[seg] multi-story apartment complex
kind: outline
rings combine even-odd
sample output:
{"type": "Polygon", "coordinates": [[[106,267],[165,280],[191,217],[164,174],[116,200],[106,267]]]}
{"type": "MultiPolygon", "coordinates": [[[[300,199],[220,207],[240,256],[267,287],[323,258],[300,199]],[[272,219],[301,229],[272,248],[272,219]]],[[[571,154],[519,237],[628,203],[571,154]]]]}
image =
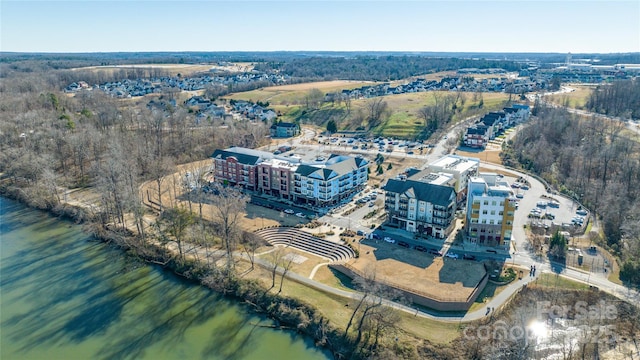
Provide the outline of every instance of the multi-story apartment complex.
{"type": "Polygon", "coordinates": [[[466,241],[477,245],[494,247],[509,251],[515,211],[515,200],[512,196],[512,191],[507,182],[499,179],[498,174],[480,174],[480,177],[474,177],[469,180],[467,195],[467,210],[465,226],[466,232],[466,241]]]}
{"type": "Polygon", "coordinates": [[[307,203],[316,206],[322,207],[334,205],[353,194],[363,189],[367,182],[368,178],[367,168],[368,166],[368,161],[361,157],[354,157],[338,155],[331,155],[325,163],[317,164],[305,164],[298,166],[294,174],[294,200],[299,203],[307,203]]]}
{"type": "Polygon", "coordinates": [[[477,176],[480,162],[478,158],[471,158],[454,155],[447,155],[427,165],[425,169],[421,171],[416,171],[408,175],[410,180],[424,182],[432,184],[449,186],[453,187],[456,193],[458,204],[463,206],[466,196],[468,179],[474,176],[477,176]]]}
{"type": "Polygon", "coordinates": [[[250,191],[296,202],[321,207],[334,205],[358,191],[362,190],[368,180],[367,168],[369,163],[366,159],[359,157],[332,155],[325,161],[315,161],[305,162],[296,157],[287,157],[277,156],[268,152],[251,149],[234,147],[224,150],[216,150],[212,156],[214,160],[214,177],[215,181],[225,184],[240,186],[250,191]]]}
{"type": "Polygon", "coordinates": [[[432,184],[422,181],[390,179],[382,189],[386,191],[385,208],[388,214],[388,224],[408,231],[438,238],[446,238],[451,231],[456,209],[456,194],[453,187],[432,184]]]}
{"type": "Polygon", "coordinates": [[[447,155],[428,165],[427,170],[432,173],[437,173],[450,174],[455,180],[454,188],[459,201],[463,200],[466,194],[468,181],[472,176],[477,176],[480,162],[480,160],[476,158],[471,158],[454,155],[447,155]]]}
{"type": "Polygon", "coordinates": [[[224,150],[215,150],[212,156],[214,160],[214,177],[216,181],[225,184],[240,186],[248,190],[257,191],[257,182],[256,169],[259,164],[265,160],[273,158],[273,154],[266,152],[243,148],[235,147],[224,150]]]}

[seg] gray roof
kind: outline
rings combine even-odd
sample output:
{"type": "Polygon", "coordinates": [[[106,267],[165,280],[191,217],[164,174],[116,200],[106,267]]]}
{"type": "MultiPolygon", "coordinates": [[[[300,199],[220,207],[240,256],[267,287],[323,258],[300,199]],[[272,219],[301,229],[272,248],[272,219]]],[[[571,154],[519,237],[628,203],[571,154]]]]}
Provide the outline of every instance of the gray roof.
{"type": "Polygon", "coordinates": [[[349,173],[360,168],[362,166],[367,164],[367,162],[364,158],[339,155],[332,154],[324,164],[314,165],[300,165],[296,171],[299,175],[320,179],[326,181],[349,173]]]}
{"type": "Polygon", "coordinates": [[[225,159],[225,160],[229,157],[235,157],[239,163],[243,164],[252,165],[258,165],[261,161],[269,159],[274,158],[274,155],[268,152],[250,149],[236,147],[232,147],[223,151],[219,149],[215,150],[211,157],[215,159],[225,159]]]}
{"type": "Polygon", "coordinates": [[[446,207],[456,200],[456,196],[455,191],[452,187],[436,185],[418,181],[408,180],[403,181],[395,179],[390,179],[382,189],[388,192],[402,194],[407,192],[418,200],[429,202],[433,204],[446,207]]]}

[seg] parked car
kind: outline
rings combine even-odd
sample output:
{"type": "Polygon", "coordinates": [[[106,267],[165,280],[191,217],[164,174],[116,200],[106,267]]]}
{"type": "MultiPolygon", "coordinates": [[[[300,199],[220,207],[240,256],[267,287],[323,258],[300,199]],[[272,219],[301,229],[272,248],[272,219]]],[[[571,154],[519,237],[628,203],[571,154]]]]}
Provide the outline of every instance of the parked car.
{"type": "Polygon", "coordinates": [[[368,206],[371,207],[375,206],[375,203],[374,202],[370,202],[368,206]]]}
{"type": "Polygon", "coordinates": [[[372,235],[371,235],[373,239],[379,239],[377,240],[381,239],[381,237],[378,233],[372,233],[372,235]]]}
{"type": "Polygon", "coordinates": [[[423,247],[425,246],[419,245],[417,245],[413,248],[416,250],[423,252],[427,252],[427,248],[423,247]]]}
{"type": "Polygon", "coordinates": [[[384,240],[386,242],[391,243],[395,243],[395,240],[389,237],[385,237],[384,240]]]}
{"type": "Polygon", "coordinates": [[[538,201],[536,205],[537,207],[542,208],[546,208],[547,206],[547,202],[545,201],[538,201]]]}
{"type": "Polygon", "coordinates": [[[516,193],[516,198],[521,199],[525,196],[524,195],[520,193],[518,193],[517,195],[516,193]]]}
{"type": "Polygon", "coordinates": [[[459,255],[454,253],[448,252],[447,251],[446,257],[454,259],[458,259],[459,257],[459,255]]]}
{"type": "Polygon", "coordinates": [[[303,213],[299,212],[295,214],[296,216],[300,218],[304,218],[306,217],[303,213]]]}
{"type": "Polygon", "coordinates": [[[356,234],[359,236],[363,236],[365,235],[364,231],[360,230],[357,230],[356,234]]]}
{"type": "Polygon", "coordinates": [[[497,251],[493,249],[487,249],[486,252],[497,254],[497,251]]]}
{"type": "Polygon", "coordinates": [[[429,248],[428,253],[436,256],[442,256],[442,253],[439,251],[434,249],[430,249],[429,248]]]}
{"type": "Polygon", "coordinates": [[[577,210],[576,213],[577,215],[586,216],[588,212],[585,210],[583,209],[579,209],[581,210],[577,210]]]}
{"type": "Polygon", "coordinates": [[[549,201],[548,204],[549,207],[555,208],[559,208],[560,206],[561,205],[557,202],[553,201],[549,201]]]}
{"type": "Polygon", "coordinates": [[[294,210],[290,209],[286,209],[283,211],[287,214],[294,214],[295,212],[294,210]]]}
{"type": "Polygon", "coordinates": [[[476,256],[468,254],[464,254],[463,257],[463,259],[467,260],[471,260],[475,261],[476,260],[476,256]]]}
{"type": "Polygon", "coordinates": [[[523,190],[529,190],[529,186],[525,185],[521,185],[520,188],[523,190]]]}
{"type": "Polygon", "coordinates": [[[401,241],[400,242],[399,240],[398,245],[406,248],[410,248],[410,246],[407,242],[401,241]]]}

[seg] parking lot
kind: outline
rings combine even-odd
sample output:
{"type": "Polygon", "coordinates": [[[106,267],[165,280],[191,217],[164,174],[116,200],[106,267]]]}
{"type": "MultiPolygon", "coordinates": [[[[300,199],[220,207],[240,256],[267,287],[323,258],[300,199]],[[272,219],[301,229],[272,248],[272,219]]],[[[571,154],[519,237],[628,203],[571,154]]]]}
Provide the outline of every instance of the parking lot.
{"type": "Polygon", "coordinates": [[[560,196],[553,195],[545,192],[541,194],[535,191],[531,191],[528,180],[524,179],[511,178],[507,177],[512,187],[515,196],[518,201],[518,208],[516,211],[519,215],[522,224],[526,224],[532,228],[542,228],[546,230],[553,229],[560,229],[572,232],[577,232],[587,225],[589,215],[587,211],[581,208],[573,201],[560,196]],[[522,216],[526,215],[526,219],[522,216]]]}

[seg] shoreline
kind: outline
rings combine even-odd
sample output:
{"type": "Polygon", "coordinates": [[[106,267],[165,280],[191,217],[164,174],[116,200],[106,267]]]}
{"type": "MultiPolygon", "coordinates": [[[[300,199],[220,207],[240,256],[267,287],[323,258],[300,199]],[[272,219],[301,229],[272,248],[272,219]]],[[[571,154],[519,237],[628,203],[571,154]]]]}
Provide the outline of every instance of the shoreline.
{"type": "Polygon", "coordinates": [[[96,216],[81,206],[66,203],[52,204],[34,202],[20,195],[21,189],[3,184],[0,188],[0,196],[10,199],[32,209],[39,210],[72,222],[77,225],[90,225],[88,229],[82,229],[101,242],[115,245],[123,251],[123,255],[130,254],[150,265],[161,266],[163,270],[168,270],[185,280],[210,289],[225,297],[248,305],[254,313],[263,315],[277,322],[275,328],[298,333],[312,340],[317,348],[330,352],[334,359],[343,358],[348,353],[351,359],[359,356],[355,347],[344,341],[340,329],[333,326],[320,314],[316,308],[299,300],[271,293],[255,280],[246,280],[227,273],[221,268],[208,269],[197,260],[185,258],[182,264],[176,261],[175,255],[168,249],[158,247],[156,243],[149,242],[141,244],[137,236],[128,230],[116,229],[96,223],[96,216]]]}

